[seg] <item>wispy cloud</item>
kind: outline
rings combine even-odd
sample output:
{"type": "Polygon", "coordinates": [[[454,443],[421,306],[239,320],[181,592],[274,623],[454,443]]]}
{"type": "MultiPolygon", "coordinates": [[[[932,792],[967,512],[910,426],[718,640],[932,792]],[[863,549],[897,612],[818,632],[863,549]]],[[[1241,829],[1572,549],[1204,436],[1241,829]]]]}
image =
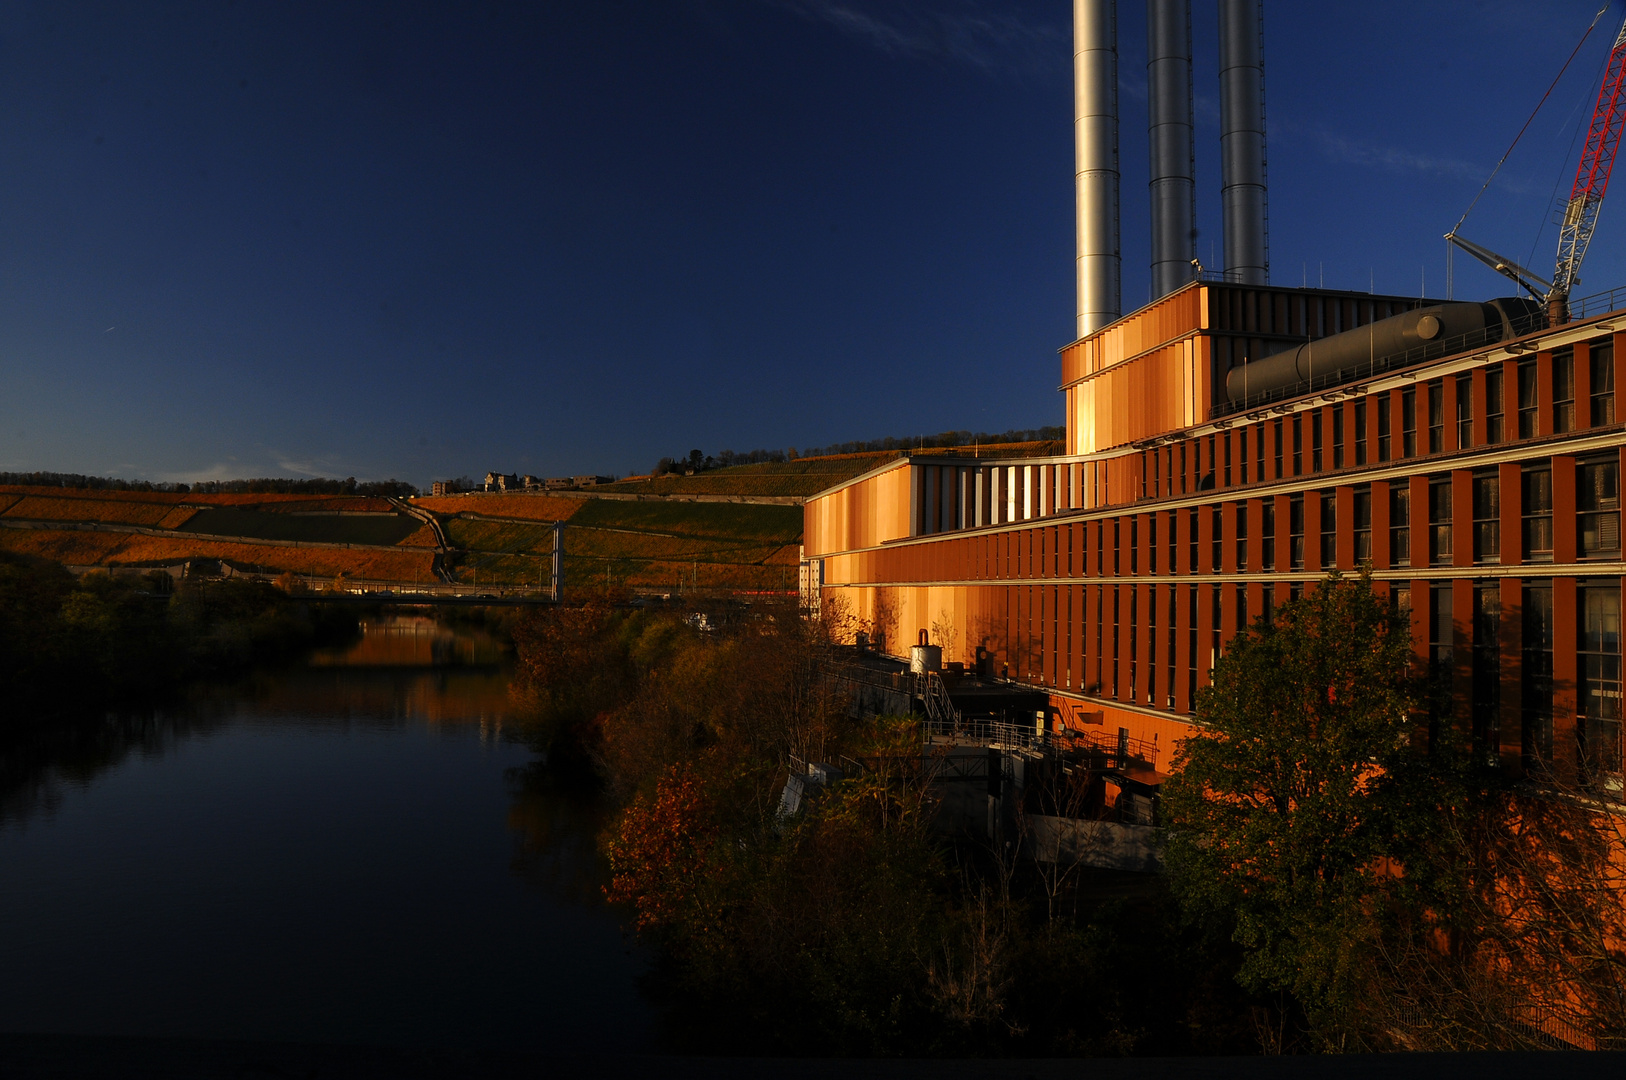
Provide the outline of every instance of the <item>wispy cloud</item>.
{"type": "Polygon", "coordinates": [[[1324,155],[1334,161],[1397,173],[1422,173],[1482,181],[1491,169],[1487,165],[1417,153],[1406,149],[1363,142],[1345,136],[1319,131],[1316,138],[1324,155]]]}
{"type": "Polygon", "coordinates": [[[849,0],[762,0],[771,5],[828,26],[869,47],[889,55],[965,65],[990,73],[1020,74],[1065,71],[1071,32],[1068,22],[1041,22],[1001,7],[974,0],[897,0],[883,4],[849,0]]]}

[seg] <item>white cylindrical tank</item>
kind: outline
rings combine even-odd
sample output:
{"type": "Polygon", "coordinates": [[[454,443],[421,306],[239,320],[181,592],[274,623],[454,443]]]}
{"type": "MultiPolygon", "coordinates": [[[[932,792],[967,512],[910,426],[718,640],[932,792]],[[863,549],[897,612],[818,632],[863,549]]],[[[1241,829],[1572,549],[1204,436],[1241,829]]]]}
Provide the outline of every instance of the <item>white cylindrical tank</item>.
{"type": "Polygon", "coordinates": [[[925,644],[918,644],[911,647],[910,673],[919,674],[942,671],[942,651],[940,646],[925,644]]]}

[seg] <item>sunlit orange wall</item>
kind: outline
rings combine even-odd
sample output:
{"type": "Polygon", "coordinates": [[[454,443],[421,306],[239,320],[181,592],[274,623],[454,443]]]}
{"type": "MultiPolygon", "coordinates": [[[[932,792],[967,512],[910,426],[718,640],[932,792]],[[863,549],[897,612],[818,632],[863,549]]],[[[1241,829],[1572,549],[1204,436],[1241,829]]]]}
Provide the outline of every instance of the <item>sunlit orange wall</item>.
{"type": "Polygon", "coordinates": [[[1066,388],[1068,454],[1088,454],[1189,427],[1205,421],[1209,396],[1209,368],[1210,342],[1206,337],[1187,337],[1127,363],[1117,364],[1066,388]]]}
{"type": "Polygon", "coordinates": [[[1080,379],[1204,328],[1209,324],[1205,316],[1208,291],[1200,285],[1193,285],[1179,291],[1092,336],[1062,350],[1062,385],[1066,386],[1080,379]]]}
{"type": "Polygon", "coordinates": [[[804,557],[819,557],[830,553],[874,546],[910,535],[911,489],[911,470],[906,460],[884,473],[856,482],[829,494],[809,499],[804,508],[804,557]]]}

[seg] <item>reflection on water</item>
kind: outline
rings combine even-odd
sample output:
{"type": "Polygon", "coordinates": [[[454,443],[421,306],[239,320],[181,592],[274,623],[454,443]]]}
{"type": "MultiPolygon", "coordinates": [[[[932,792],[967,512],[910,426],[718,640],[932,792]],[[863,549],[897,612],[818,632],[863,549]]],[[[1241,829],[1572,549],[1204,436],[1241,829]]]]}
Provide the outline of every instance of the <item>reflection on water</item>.
{"type": "Polygon", "coordinates": [[[595,846],[603,811],[578,774],[557,775],[520,743],[500,645],[488,636],[398,617],[370,621],[358,643],[303,667],[199,692],[182,707],[138,716],[95,717],[56,727],[0,754],[0,969],[33,972],[29,980],[0,980],[0,1030],[547,1049],[576,1052],[641,1046],[653,1025],[635,984],[645,964],[602,899],[603,867],[595,846]]]}
{"type": "Polygon", "coordinates": [[[408,667],[497,665],[504,659],[502,643],[484,631],[476,629],[454,629],[425,616],[383,616],[361,620],[359,640],[344,648],[317,651],[309,662],[316,667],[408,667]]]}

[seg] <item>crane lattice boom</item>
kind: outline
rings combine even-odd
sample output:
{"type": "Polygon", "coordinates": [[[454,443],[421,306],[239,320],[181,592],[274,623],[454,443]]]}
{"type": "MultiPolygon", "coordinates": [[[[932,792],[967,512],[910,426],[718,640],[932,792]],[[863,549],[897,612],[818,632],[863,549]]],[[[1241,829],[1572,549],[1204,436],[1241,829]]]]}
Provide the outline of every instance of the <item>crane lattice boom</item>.
{"type": "Polygon", "coordinates": [[[1567,318],[1567,300],[1571,287],[1578,282],[1578,271],[1594,232],[1626,119],[1626,25],[1624,23],[1612,49],[1568,204],[1565,210],[1559,242],[1556,270],[1548,300],[1561,322],[1567,318]]]}

